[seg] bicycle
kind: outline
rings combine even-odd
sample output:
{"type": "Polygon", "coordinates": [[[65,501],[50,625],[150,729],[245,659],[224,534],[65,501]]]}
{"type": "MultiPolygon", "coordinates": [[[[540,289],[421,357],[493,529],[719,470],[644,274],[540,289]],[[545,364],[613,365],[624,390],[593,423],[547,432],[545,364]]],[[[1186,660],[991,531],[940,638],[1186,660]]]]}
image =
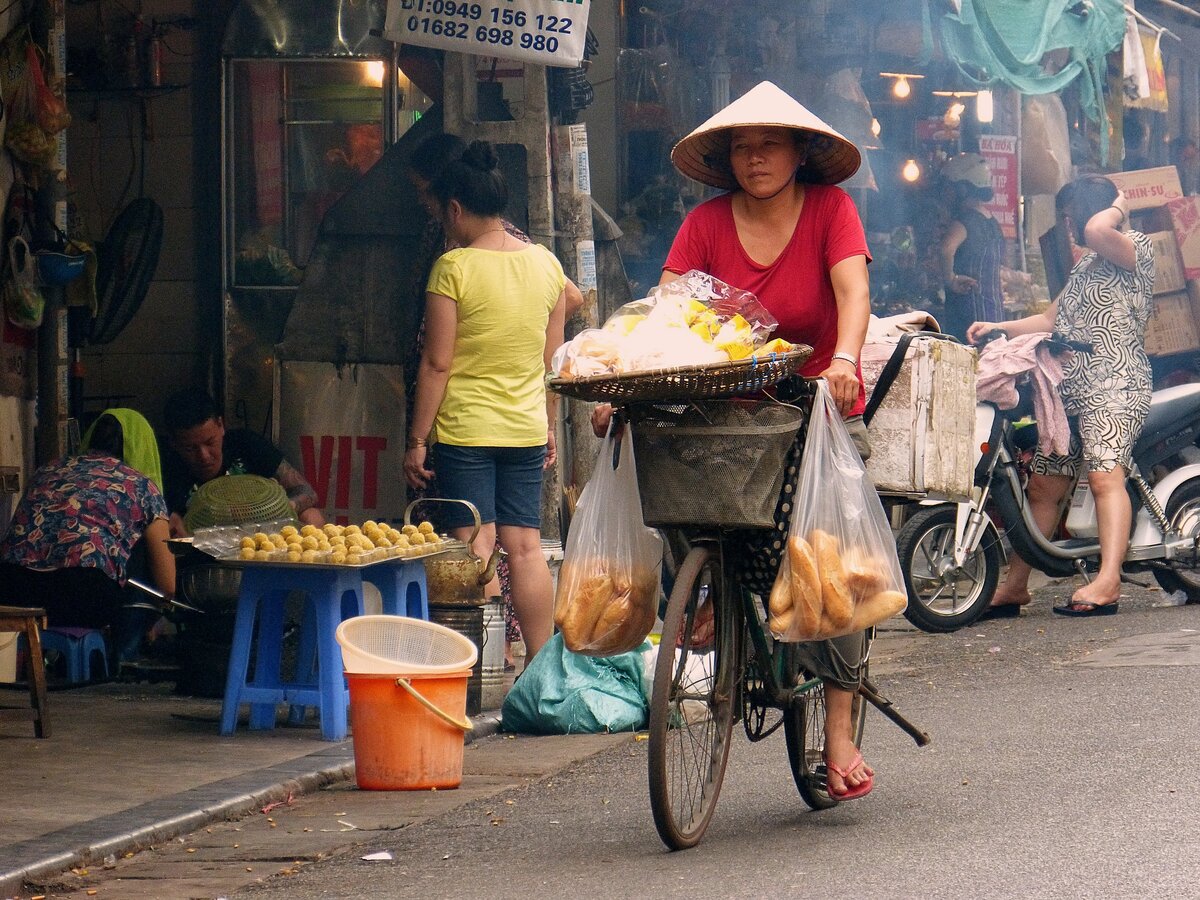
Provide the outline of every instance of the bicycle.
{"type": "MultiPolygon", "coordinates": [[[[804,670],[798,645],[776,641],[767,628],[763,599],[745,589],[738,579],[734,555],[744,552],[744,531],[708,523],[666,528],[669,543],[680,562],[665,610],[654,677],[649,722],[649,784],[652,813],[660,838],[672,851],[692,847],[701,840],[715,810],[729,754],[734,726],[740,720],[747,738],[755,743],[783,728],[792,778],[803,802],[813,810],[829,809],[839,802],[828,794],[824,748],[825,692],[823,680],[804,670]]],[[[854,743],[860,747],[868,703],[873,704],[923,747],[930,739],[892,707],[868,678],[868,662],[864,659],[860,689],[855,696],[852,718],[854,743]]],[[[647,407],[631,404],[624,413],[635,421],[635,434],[647,407]]],[[[639,458],[638,469],[661,471],[662,459],[644,461],[639,458]]],[[[704,405],[688,404],[703,415],[709,415],[704,405]]],[[[704,495],[706,506],[714,500],[711,493],[704,495]]]]}
{"type": "MultiPolygon", "coordinates": [[[[816,811],[838,804],[828,793],[823,755],[824,683],[802,669],[797,645],[775,641],[768,632],[761,600],[743,588],[729,563],[744,538],[743,528],[770,529],[782,487],[756,475],[767,471],[782,482],[780,459],[749,467],[738,453],[748,446],[746,427],[735,425],[725,448],[739,477],[737,488],[715,493],[677,478],[678,491],[651,501],[652,482],[663,479],[665,466],[688,455],[665,452],[651,461],[641,448],[635,453],[645,523],[662,529],[681,560],[665,609],[650,706],[648,766],[652,814],[660,837],[670,850],[696,846],[711,821],[725,773],[734,725],[740,720],[750,741],[763,740],[783,726],[793,780],[803,801],[816,811]],[[756,492],[758,508],[735,527],[722,501],[756,492]]],[[[643,375],[606,375],[550,380],[552,389],[577,399],[615,403],[619,413],[634,420],[634,444],[646,441],[645,412],[669,409],[674,416],[693,409],[704,422],[713,420],[706,401],[743,400],[787,379],[812,351],[806,347],[765,359],[672,369],[643,375]]],[[[903,717],[868,679],[865,670],[853,704],[854,742],[860,745],[868,702],[924,747],[930,737],[903,717]]],[[[808,420],[805,409],[796,423],[768,428],[789,448],[808,420]]],[[[712,458],[712,445],[700,437],[692,460],[712,458]]],[[[811,402],[811,392],[801,389],[796,399],[811,402]]]]}

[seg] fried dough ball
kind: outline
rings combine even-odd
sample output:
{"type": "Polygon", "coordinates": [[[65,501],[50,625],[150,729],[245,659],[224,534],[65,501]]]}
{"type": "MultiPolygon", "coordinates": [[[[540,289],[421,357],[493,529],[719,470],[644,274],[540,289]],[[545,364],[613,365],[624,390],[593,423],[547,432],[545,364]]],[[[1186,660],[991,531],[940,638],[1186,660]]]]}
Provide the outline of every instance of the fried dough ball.
{"type": "Polygon", "coordinates": [[[270,559],[270,555],[268,551],[260,549],[255,551],[253,558],[257,561],[266,561],[270,559]]]}
{"type": "MultiPolygon", "coordinates": [[[[291,525],[286,525],[280,529],[280,534],[286,538],[293,535],[300,533],[296,527],[291,525]]],[[[306,528],[312,526],[305,526],[306,528]]]]}
{"type": "Polygon", "coordinates": [[[336,536],[341,534],[341,527],[333,523],[329,523],[324,525],[322,529],[325,534],[330,537],[336,536]]]}
{"type": "Polygon", "coordinates": [[[418,532],[418,526],[407,524],[402,527],[402,533],[406,535],[410,535],[414,534],[418,532]]]}
{"type": "Polygon", "coordinates": [[[252,550],[256,549],[256,542],[254,538],[249,536],[241,538],[240,545],[241,549],[248,549],[252,550]]]}
{"type": "Polygon", "coordinates": [[[240,559],[245,560],[254,560],[256,555],[256,550],[254,546],[243,546],[240,551],[240,559]]]}
{"type": "Polygon", "coordinates": [[[418,526],[418,532],[425,534],[432,534],[435,530],[431,522],[427,521],[422,521],[418,526]]]}
{"type": "Polygon", "coordinates": [[[307,549],[301,552],[301,562],[306,563],[312,563],[316,562],[317,556],[317,551],[311,549],[307,549]]]}
{"type": "Polygon", "coordinates": [[[302,553],[299,549],[288,550],[286,558],[288,562],[302,562],[302,553]]]}
{"type": "Polygon", "coordinates": [[[316,536],[310,534],[302,538],[301,543],[301,548],[304,550],[316,550],[320,544],[316,536]]]}
{"type": "Polygon", "coordinates": [[[340,550],[336,550],[331,553],[330,561],[335,564],[344,564],[347,560],[347,554],[340,550]]]}

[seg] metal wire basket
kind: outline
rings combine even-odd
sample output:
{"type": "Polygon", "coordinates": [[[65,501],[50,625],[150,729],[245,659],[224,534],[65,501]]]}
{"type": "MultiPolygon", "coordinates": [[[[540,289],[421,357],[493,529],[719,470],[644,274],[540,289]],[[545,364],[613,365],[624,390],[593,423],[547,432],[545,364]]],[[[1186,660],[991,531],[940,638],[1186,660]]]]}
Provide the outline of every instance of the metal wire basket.
{"type": "Polygon", "coordinates": [[[585,401],[617,403],[720,399],[755,393],[792,375],[813,353],[812,347],[797,344],[795,350],[785,353],[721,363],[663,369],[634,373],[596,375],[573,379],[553,378],[549,381],[550,389],[562,395],[585,401]]]}
{"type": "Polygon", "coordinates": [[[787,452],[807,417],[804,408],[778,402],[717,401],[700,403],[637,405],[629,409],[644,522],[650,526],[711,525],[732,528],[774,528],[774,513],[782,489],[787,452]]]}

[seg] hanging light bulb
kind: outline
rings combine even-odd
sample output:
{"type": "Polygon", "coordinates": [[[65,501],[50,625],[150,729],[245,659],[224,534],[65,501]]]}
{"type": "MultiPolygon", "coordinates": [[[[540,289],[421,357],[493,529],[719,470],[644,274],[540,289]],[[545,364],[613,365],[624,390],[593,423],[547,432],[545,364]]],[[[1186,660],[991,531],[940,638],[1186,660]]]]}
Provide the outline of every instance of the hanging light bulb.
{"type": "Polygon", "coordinates": [[[992,91],[988,90],[981,90],[977,93],[976,100],[976,114],[977,120],[981,123],[989,123],[993,121],[994,112],[993,97],[992,91]]]}
{"type": "Polygon", "coordinates": [[[877,118],[872,118],[870,129],[873,136],[875,137],[879,137],[881,133],[881,124],[877,118]]]}
{"type": "Polygon", "coordinates": [[[910,157],[906,162],[902,170],[901,174],[904,180],[911,183],[915,182],[921,177],[921,170],[916,160],[910,157]]]}
{"type": "Polygon", "coordinates": [[[911,95],[911,80],[923,78],[925,75],[918,74],[887,72],[881,72],[880,76],[895,79],[892,88],[892,92],[895,97],[899,99],[905,99],[911,95]]]}

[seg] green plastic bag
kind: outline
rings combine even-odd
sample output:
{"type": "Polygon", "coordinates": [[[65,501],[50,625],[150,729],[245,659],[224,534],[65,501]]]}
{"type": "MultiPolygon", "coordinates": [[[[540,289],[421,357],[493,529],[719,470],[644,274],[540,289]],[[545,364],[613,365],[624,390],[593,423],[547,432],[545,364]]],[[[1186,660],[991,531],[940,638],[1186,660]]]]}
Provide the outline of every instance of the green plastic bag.
{"type": "Polygon", "coordinates": [[[643,651],[647,646],[646,642],[638,649],[611,657],[587,657],[567,650],[557,632],[538,653],[510,690],[503,704],[501,730],[508,732],[531,734],[566,734],[635,731],[646,727],[648,705],[643,689],[643,651]]]}

